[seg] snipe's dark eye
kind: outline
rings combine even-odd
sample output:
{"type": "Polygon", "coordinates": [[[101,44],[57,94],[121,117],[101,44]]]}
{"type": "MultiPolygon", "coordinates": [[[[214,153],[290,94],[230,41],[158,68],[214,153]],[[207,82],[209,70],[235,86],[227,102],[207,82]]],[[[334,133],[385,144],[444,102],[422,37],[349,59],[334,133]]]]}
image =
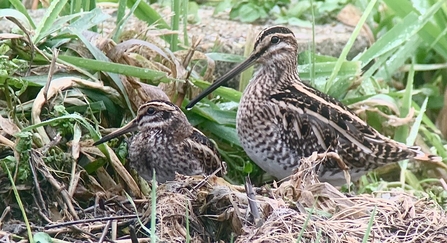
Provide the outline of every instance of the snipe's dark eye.
{"type": "Polygon", "coordinates": [[[276,44],[280,42],[280,38],[276,36],[273,36],[271,39],[271,43],[274,44],[276,44]]]}
{"type": "Polygon", "coordinates": [[[156,110],[153,108],[151,107],[147,109],[147,114],[151,115],[155,114],[156,110]]]}

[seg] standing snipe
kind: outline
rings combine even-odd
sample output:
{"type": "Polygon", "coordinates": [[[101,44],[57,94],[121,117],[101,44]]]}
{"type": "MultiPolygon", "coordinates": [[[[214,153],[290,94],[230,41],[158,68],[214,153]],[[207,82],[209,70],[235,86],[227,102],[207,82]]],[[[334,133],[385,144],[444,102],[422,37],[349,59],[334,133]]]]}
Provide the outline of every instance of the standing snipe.
{"type": "Polygon", "coordinates": [[[138,110],[137,117],[124,127],[108,135],[97,141],[94,145],[102,143],[128,132],[138,131],[132,138],[129,145],[129,149],[128,158],[131,166],[135,168],[141,177],[147,180],[151,180],[153,175],[153,168],[156,172],[156,178],[158,182],[164,182],[168,180],[173,180],[176,172],[187,175],[211,174],[221,166],[221,159],[213,143],[204,135],[189,123],[184,113],[175,105],[170,102],[159,100],[155,100],[142,105],[138,110]]]}
{"type": "Polygon", "coordinates": [[[352,179],[357,179],[363,174],[381,165],[409,158],[430,161],[441,161],[440,157],[425,154],[416,147],[409,147],[383,136],[358,117],[339,101],[303,83],[300,79],[297,72],[297,51],[298,45],[293,33],[287,27],[275,26],[263,30],[258,36],[254,46],[254,50],[248,59],[217,80],[188,105],[187,109],[193,107],[197,102],[217,88],[224,82],[256,63],[259,67],[243,94],[237,114],[237,130],[240,141],[248,156],[263,169],[270,174],[280,179],[287,177],[298,164],[301,158],[310,156],[314,152],[331,154],[319,168],[320,180],[325,181],[338,185],[344,183],[344,173],[349,169],[352,179]]]}

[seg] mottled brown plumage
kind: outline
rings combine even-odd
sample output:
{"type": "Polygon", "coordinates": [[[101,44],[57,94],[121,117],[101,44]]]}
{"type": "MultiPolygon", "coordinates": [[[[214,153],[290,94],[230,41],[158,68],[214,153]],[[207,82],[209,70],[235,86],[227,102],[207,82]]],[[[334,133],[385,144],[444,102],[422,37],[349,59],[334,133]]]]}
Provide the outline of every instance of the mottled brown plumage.
{"type": "Polygon", "coordinates": [[[240,141],[244,149],[251,159],[267,172],[280,179],[287,177],[298,164],[301,158],[310,156],[313,152],[322,153],[328,152],[333,155],[338,155],[339,159],[327,158],[325,162],[317,167],[321,180],[338,185],[343,183],[345,178],[343,170],[349,169],[352,178],[357,179],[363,174],[382,165],[409,158],[413,159],[431,161],[440,161],[440,157],[423,153],[418,147],[409,147],[384,136],[368,125],[343,104],[337,100],[307,85],[301,81],[297,72],[297,55],[298,45],[293,33],[287,27],[275,26],[266,29],[259,34],[255,44],[253,53],[242,63],[214,83],[187,106],[189,108],[217,88],[224,82],[256,63],[259,67],[243,94],[237,114],[237,130],[240,141]]]}
{"type": "Polygon", "coordinates": [[[130,139],[128,158],[130,165],[136,169],[140,176],[147,180],[151,180],[153,176],[153,168],[156,172],[156,178],[158,182],[164,182],[168,180],[173,180],[175,176],[175,172],[187,175],[192,175],[211,174],[221,166],[221,160],[217,150],[213,143],[204,135],[190,124],[182,111],[175,105],[170,102],[158,100],[149,102],[141,106],[138,111],[137,117],[124,127],[117,131],[104,137],[94,144],[100,144],[122,134],[133,131],[139,131],[130,139]]]}

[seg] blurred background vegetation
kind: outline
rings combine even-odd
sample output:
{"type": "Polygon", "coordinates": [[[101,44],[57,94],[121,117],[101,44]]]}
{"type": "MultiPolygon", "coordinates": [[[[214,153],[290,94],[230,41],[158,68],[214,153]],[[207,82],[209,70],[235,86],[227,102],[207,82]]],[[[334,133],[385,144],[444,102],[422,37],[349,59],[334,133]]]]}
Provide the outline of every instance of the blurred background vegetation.
{"type": "MultiPolygon", "coordinates": [[[[199,51],[201,43],[188,32],[188,26],[200,21],[199,8],[212,7],[215,14],[228,14],[231,20],[259,24],[280,24],[311,28],[318,24],[329,24],[337,22],[336,15],[348,6],[359,13],[352,36],[339,57],[320,56],[312,46],[300,54],[298,69],[302,78],[315,87],[343,101],[372,126],[384,134],[404,143],[417,145],[446,159],[447,110],[444,98],[446,84],[447,37],[447,5],[445,1],[429,0],[357,0],[261,0],[159,1],[127,0],[61,0],[29,1],[12,0],[0,2],[0,17],[13,22],[15,27],[11,33],[0,33],[0,156],[2,195],[6,206],[11,197],[5,193],[13,186],[21,185],[21,196],[30,197],[30,187],[40,178],[33,169],[36,165],[44,166],[76,196],[85,196],[85,192],[76,195],[79,185],[73,180],[81,180],[87,192],[96,191],[89,183],[96,180],[105,189],[121,183],[138,196],[141,192],[124,168],[127,149],[122,138],[97,147],[91,145],[99,136],[125,124],[134,117],[136,110],[141,103],[160,96],[158,87],[166,93],[172,101],[183,108],[198,92],[213,81],[214,60],[236,62],[243,60],[242,56],[225,53],[199,51]],[[347,61],[347,55],[360,31],[365,31],[371,36],[369,48],[347,61]],[[144,29],[125,30],[124,26],[132,15],[147,24],[144,29]],[[47,8],[41,21],[36,23],[30,16],[29,8],[47,8]],[[101,24],[110,17],[116,25],[110,35],[103,35],[101,24]],[[100,9],[105,6],[116,8],[111,16],[100,9]]],[[[235,116],[241,93],[252,74],[250,69],[239,81],[239,89],[221,88],[190,111],[184,110],[191,122],[217,143],[220,151],[229,168],[226,180],[240,185],[248,174],[257,185],[269,180],[257,166],[250,161],[239,144],[235,129],[235,116]]],[[[405,162],[363,177],[356,187],[359,193],[396,187],[427,193],[444,206],[447,196],[439,178],[446,178],[446,173],[436,168],[405,162]]]]}

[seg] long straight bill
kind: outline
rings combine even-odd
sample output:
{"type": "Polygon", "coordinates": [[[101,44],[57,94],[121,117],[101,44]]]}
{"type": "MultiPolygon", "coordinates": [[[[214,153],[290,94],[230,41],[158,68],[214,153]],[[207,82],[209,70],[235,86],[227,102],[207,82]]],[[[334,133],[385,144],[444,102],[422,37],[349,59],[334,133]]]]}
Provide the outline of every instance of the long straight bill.
{"type": "Polygon", "coordinates": [[[136,118],[131,121],[125,126],[103,137],[99,140],[94,143],[93,145],[95,146],[101,144],[110,140],[117,137],[129,132],[133,132],[138,130],[138,123],[136,118]]]}
{"type": "Polygon", "coordinates": [[[190,109],[201,100],[219,87],[232,78],[238,74],[242,72],[254,64],[257,59],[255,55],[251,55],[249,58],[235,67],[227,73],[221,77],[219,78],[212,84],[189,103],[186,107],[186,109],[190,109]]]}

